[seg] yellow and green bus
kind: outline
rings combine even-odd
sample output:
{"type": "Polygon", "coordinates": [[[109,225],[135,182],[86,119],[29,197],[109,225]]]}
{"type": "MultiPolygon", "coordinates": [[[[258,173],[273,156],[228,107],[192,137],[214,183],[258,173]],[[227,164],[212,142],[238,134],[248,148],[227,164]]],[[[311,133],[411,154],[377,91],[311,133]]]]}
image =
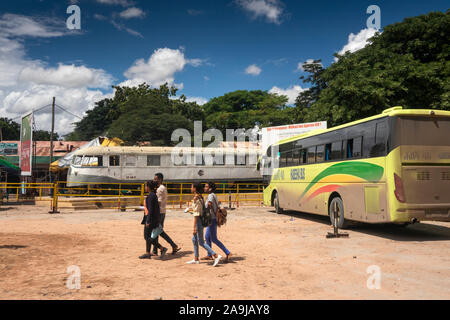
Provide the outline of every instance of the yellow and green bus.
{"type": "Polygon", "coordinates": [[[435,110],[405,109],[400,107],[392,107],[381,114],[328,129],[312,131],[308,133],[283,140],[269,147],[264,157],[272,168],[269,185],[264,189],[264,205],[274,206],[277,213],[289,210],[329,216],[332,224],[336,215],[339,228],[345,228],[352,221],[372,223],[393,223],[405,225],[412,222],[429,220],[440,221],[450,221],[450,111],[435,110]]]}

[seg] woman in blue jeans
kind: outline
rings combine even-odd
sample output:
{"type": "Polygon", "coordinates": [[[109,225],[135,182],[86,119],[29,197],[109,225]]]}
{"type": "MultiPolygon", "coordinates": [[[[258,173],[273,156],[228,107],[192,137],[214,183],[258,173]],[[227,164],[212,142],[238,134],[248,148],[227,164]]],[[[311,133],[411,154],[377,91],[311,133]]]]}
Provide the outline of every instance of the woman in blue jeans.
{"type": "Polygon", "coordinates": [[[193,205],[190,211],[192,211],[194,217],[193,236],[192,240],[194,247],[194,259],[187,262],[187,264],[199,264],[199,245],[203,247],[214,260],[213,266],[217,265],[222,257],[221,255],[217,255],[211,248],[210,246],[205,243],[203,236],[203,226],[200,219],[200,215],[203,213],[204,205],[204,201],[202,196],[203,188],[202,183],[193,183],[191,186],[191,192],[194,194],[193,205]]]}
{"type": "MultiPolygon", "coordinates": [[[[209,194],[206,202],[206,206],[210,208],[212,217],[212,222],[210,226],[206,230],[205,236],[207,245],[212,247],[212,242],[218,246],[226,255],[226,262],[230,261],[231,253],[219,239],[218,241],[217,232],[217,225],[216,216],[218,209],[218,201],[217,197],[214,193],[216,187],[214,182],[209,182],[205,184],[204,192],[209,194]]],[[[212,256],[208,252],[208,256],[201,259],[203,260],[213,260],[212,256]]]]}

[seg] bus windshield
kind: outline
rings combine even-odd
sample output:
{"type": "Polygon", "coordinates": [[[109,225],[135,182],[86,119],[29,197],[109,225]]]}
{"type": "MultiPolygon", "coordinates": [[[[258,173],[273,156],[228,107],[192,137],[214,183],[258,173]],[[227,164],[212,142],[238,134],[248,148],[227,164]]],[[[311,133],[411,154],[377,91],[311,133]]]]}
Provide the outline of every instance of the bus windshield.
{"type": "Polygon", "coordinates": [[[416,145],[439,146],[450,146],[450,118],[428,117],[398,117],[395,122],[395,145],[416,145]]]}

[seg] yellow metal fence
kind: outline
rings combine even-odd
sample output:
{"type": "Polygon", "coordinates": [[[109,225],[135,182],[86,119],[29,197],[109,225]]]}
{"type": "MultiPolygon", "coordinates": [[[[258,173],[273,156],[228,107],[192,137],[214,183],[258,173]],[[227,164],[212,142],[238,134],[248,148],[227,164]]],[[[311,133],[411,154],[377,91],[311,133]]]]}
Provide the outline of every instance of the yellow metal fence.
{"type": "MultiPolygon", "coordinates": [[[[68,187],[66,182],[57,182],[53,183],[0,183],[0,202],[24,202],[29,201],[50,202],[50,208],[51,212],[58,212],[58,208],[67,206],[62,204],[70,203],[70,207],[74,207],[87,208],[94,205],[100,208],[117,208],[123,211],[127,208],[138,207],[143,205],[146,194],[145,189],[145,184],[131,183],[121,183],[117,184],[105,183],[83,183],[84,186],[68,187]]],[[[261,183],[254,183],[250,182],[237,184],[229,183],[216,183],[217,188],[215,193],[224,206],[230,207],[249,206],[261,206],[263,201],[263,196],[262,194],[264,187],[261,183]]],[[[164,183],[168,191],[168,208],[184,208],[192,200],[191,183],[171,183],[164,183]]]]}

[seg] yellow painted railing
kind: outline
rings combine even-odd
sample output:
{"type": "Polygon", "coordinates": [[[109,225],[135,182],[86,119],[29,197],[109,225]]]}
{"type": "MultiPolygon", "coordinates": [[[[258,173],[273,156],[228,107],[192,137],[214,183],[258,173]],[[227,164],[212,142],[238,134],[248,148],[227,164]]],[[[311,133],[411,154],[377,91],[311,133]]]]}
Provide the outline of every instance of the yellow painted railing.
{"type": "MultiPolygon", "coordinates": [[[[7,201],[12,201],[45,200],[50,201],[50,212],[58,213],[58,200],[70,201],[77,198],[89,203],[115,203],[118,209],[123,210],[129,207],[143,206],[146,195],[144,183],[120,183],[116,184],[108,183],[83,183],[85,186],[68,187],[66,181],[60,181],[53,183],[0,183],[0,190],[1,198],[7,201]]],[[[263,198],[262,192],[265,187],[260,183],[249,182],[236,184],[230,183],[216,183],[217,187],[215,193],[224,206],[232,207],[247,206],[262,206],[263,198]]],[[[168,193],[168,206],[174,208],[183,208],[192,200],[191,183],[180,183],[171,182],[165,183],[168,193]]]]}

